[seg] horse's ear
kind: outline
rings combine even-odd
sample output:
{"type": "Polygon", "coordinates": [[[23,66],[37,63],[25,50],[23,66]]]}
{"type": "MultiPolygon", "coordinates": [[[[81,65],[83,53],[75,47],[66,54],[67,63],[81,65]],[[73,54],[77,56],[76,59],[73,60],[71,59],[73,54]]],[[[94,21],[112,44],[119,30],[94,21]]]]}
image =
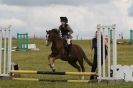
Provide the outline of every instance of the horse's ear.
{"type": "Polygon", "coordinates": [[[48,33],[47,29],[46,32],[48,33]]]}

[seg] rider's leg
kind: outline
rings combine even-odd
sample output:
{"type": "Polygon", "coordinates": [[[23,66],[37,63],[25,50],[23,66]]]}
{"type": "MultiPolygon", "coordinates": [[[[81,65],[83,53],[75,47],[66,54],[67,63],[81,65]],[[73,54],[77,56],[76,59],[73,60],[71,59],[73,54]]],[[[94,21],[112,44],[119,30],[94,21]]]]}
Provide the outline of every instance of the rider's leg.
{"type": "Polygon", "coordinates": [[[68,49],[68,56],[71,57],[71,48],[72,44],[71,43],[71,39],[67,39],[68,49]]]}
{"type": "Polygon", "coordinates": [[[71,43],[71,39],[69,39],[71,38],[67,39],[67,44],[70,45],[71,43]]]}

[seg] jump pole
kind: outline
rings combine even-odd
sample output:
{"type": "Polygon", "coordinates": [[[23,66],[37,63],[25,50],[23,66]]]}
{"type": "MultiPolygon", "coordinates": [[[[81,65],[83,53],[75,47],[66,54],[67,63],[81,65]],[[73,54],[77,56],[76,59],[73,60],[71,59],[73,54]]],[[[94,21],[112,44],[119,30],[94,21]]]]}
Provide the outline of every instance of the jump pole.
{"type": "Polygon", "coordinates": [[[98,75],[94,72],[57,72],[43,71],[38,71],[24,70],[11,70],[10,73],[14,73],[23,74],[41,74],[54,75],[82,75],[87,76],[94,75],[98,75]]]}
{"type": "Polygon", "coordinates": [[[97,52],[98,52],[97,55],[97,64],[98,74],[98,78],[100,82],[102,80],[100,78],[102,77],[101,72],[101,35],[100,31],[101,33],[100,29],[100,25],[97,25],[97,38],[98,36],[97,41],[97,49],[98,47],[97,52]]]}
{"type": "Polygon", "coordinates": [[[38,81],[51,82],[62,82],[75,83],[88,83],[92,81],[88,80],[52,80],[42,79],[28,78],[12,78],[12,80],[16,80],[25,81],[38,81]]]}
{"type": "Polygon", "coordinates": [[[108,28],[108,33],[109,37],[108,35],[108,41],[107,46],[108,44],[108,51],[107,49],[108,53],[108,57],[107,55],[108,60],[107,64],[108,62],[107,66],[109,67],[107,67],[108,71],[108,79],[111,75],[110,74],[111,65],[110,67],[111,61],[111,53],[110,55],[111,51],[111,47],[110,49],[112,42],[112,30],[111,32],[110,28],[108,28]]]}
{"type": "Polygon", "coordinates": [[[0,30],[0,50],[1,48],[0,53],[0,74],[2,74],[2,30],[0,30]]]}

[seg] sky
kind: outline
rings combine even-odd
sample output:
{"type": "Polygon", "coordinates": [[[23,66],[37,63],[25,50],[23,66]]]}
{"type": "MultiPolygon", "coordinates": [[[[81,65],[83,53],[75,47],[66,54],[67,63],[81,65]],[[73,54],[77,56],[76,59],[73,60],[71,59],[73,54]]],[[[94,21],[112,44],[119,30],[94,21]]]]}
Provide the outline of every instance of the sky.
{"type": "Polygon", "coordinates": [[[58,28],[60,24],[60,16],[64,16],[68,17],[69,24],[73,30],[74,32],[73,34],[74,38],[79,35],[79,38],[85,38],[89,39],[94,37],[94,34],[96,30],[97,24],[108,25],[116,24],[116,27],[117,35],[122,34],[124,35],[124,38],[129,38],[129,30],[133,28],[133,0],[0,0],[0,27],[4,27],[9,25],[13,25],[12,26],[11,30],[13,31],[13,35],[16,36],[16,33],[26,33],[28,32],[30,36],[33,36],[34,34],[39,37],[45,37],[46,31],[47,30],[49,30],[53,28],[58,28]]]}

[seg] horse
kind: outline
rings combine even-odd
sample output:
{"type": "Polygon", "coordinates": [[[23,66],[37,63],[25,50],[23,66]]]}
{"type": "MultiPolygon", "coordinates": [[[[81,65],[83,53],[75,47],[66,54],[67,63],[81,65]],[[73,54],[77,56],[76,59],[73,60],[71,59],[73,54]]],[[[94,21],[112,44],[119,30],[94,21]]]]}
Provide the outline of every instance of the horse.
{"type": "Polygon", "coordinates": [[[55,68],[54,64],[55,60],[60,59],[64,61],[66,61],[72,66],[78,70],[80,72],[85,72],[85,68],[83,64],[83,61],[85,61],[89,64],[88,65],[92,66],[92,62],[88,59],[83,50],[79,45],[73,44],[72,44],[71,48],[71,52],[70,52],[72,56],[70,58],[66,52],[65,48],[64,47],[64,41],[62,37],[60,35],[60,31],[57,29],[52,29],[47,31],[46,32],[46,46],[49,46],[52,42],[51,51],[52,51],[50,55],[48,57],[49,65],[53,72],[55,72],[55,68]],[[77,63],[78,61],[78,65],[77,63]]]}

